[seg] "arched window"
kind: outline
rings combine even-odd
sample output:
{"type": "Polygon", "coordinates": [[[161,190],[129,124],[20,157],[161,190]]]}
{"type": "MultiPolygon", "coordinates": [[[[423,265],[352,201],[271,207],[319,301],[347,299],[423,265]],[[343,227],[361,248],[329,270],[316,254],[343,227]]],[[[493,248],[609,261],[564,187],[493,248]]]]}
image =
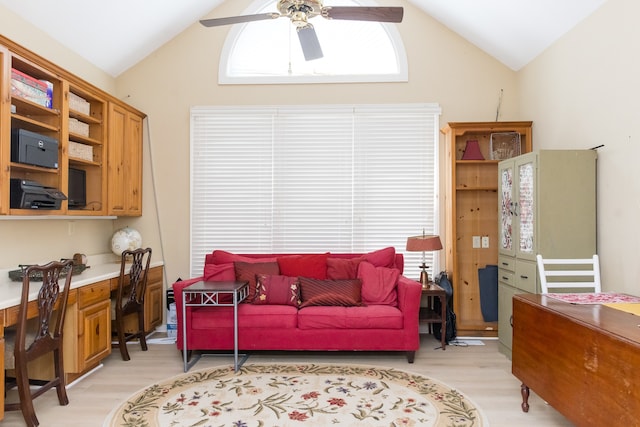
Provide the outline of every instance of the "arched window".
{"type": "MultiPolygon", "coordinates": [[[[408,81],[408,75],[406,55],[402,41],[395,24],[340,20],[328,20],[319,16],[309,21],[314,27],[325,57],[305,62],[294,25],[286,18],[246,23],[233,26],[225,42],[220,58],[219,84],[315,83],[408,81]]],[[[255,14],[275,12],[276,0],[258,0],[242,14],[255,14]]],[[[327,0],[324,6],[376,6],[368,1],[354,0],[327,0]]]]}

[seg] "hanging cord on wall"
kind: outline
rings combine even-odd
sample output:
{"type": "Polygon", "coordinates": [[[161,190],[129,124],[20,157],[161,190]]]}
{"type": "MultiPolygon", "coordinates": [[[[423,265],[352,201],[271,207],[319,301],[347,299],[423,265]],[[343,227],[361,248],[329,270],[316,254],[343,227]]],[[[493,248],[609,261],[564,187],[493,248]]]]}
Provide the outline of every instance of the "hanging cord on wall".
{"type": "Polygon", "coordinates": [[[166,283],[163,283],[163,289],[166,290],[167,279],[166,264],[162,233],[161,228],[160,214],[158,205],[157,190],[155,176],[155,171],[153,159],[153,153],[151,141],[150,120],[147,115],[144,120],[146,124],[146,129],[150,160],[151,177],[154,199],[158,232],[160,240],[160,249],[162,254],[163,262],[163,281],[166,283]]]}
{"type": "Polygon", "coordinates": [[[496,116],[495,120],[497,123],[500,114],[501,106],[503,95],[503,89],[500,89],[500,94],[498,99],[498,103],[496,111],[496,116]]]}

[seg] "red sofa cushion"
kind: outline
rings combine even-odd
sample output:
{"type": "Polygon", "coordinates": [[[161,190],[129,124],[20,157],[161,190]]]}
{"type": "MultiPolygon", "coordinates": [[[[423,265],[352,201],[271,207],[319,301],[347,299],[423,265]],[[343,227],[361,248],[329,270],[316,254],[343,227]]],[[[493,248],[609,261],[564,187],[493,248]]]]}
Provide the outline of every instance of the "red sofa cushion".
{"type": "MultiPolygon", "coordinates": [[[[285,305],[266,305],[240,304],[238,307],[238,322],[239,328],[256,328],[279,329],[288,329],[297,327],[297,320],[298,308],[285,305]]],[[[190,308],[192,314],[189,324],[192,329],[197,329],[210,330],[216,328],[233,328],[233,307],[227,306],[225,307],[196,307],[190,308]]]]}
{"type": "Polygon", "coordinates": [[[391,268],[395,267],[396,255],[394,247],[389,247],[379,250],[373,251],[363,255],[363,259],[377,267],[386,267],[391,268]]]}
{"type": "Polygon", "coordinates": [[[205,264],[204,268],[203,281],[235,281],[235,271],[233,263],[227,263],[225,264],[205,264]]]}
{"type": "Polygon", "coordinates": [[[357,278],[357,271],[359,263],[364,259],[362,257],[352,258],[341,258],[329,257],[327,260],[327,278],[332,280],[349,279],[353,279],[357,278]]]}
{"type": "Polygon", "coordinates": [[[325,306],[356,306],[361,305],[361,290],[362,284],[359,279],[341,280],[322,280],[305,277],[299,277],[300,289],[301,308],[320,305],[325,306]]]}
{"type": "Polygon", "coordinates": [[[234,263],[236,281],[247,281],[249,284],[249,290],[247,298],[242,302],[247,303],[252,303],[256,294],[256,288],[257,284],[256,279],[256,275],[259,274],[278,275],[279,271],[278,262],[243,262],[237,261],[234,263]]]}
{"type": "Polygon", "coordinates": [[[328,328],[343,329],[402,329],[403,325],[403,313],[396,307],[385,305],[369,305],[371,306],[351,307],[321,306],[313,306],[300,309],[298,313],[298,329],[324,329],[328,328]]]}
{"type": "Polygon", "coordinates": [[[259,262],[273,262],[277,260],[276,256],[265,255],[260,257],[253,257],[242,255],[235,254],[227,251],[219,250],[214,250],[211,255],[207,255],[205,262],[215,264],[223,264],[232,263],[237,261],[246,262],[250,262],[254,263],[259,262]]]}
{"type": "Polygon", "coordinates": [[[275,304],[290,305],[296,307],[300,306],[300,286],[298,278],[280,275],[273,275],[257,274],[256,295],[252,304],[264,305],[265,304],[275,304]]]}
{"type": "Polygon", "coordinates": [[[358,273],[358,278],[362,280],[362,300],[364,304],[380,304],[397,306],[397,283],[400,275],[399,270],[393,268],[377,267],[368,262],[363,262],[359,264],[358,273]]]}
{"type": "Polygon", "coordinates": [[[310,277],[318,279],[327,279],[327,262],[328,254],[308,254],[306,255],[294,255],[279,257],[277,261],[282,275],[291,276],[301,276],[310,277]]]}

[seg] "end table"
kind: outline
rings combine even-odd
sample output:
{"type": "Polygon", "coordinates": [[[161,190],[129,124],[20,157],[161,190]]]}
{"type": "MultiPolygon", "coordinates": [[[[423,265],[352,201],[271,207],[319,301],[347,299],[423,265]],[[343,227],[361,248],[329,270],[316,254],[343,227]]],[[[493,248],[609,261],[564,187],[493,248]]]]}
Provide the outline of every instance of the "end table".
{"type": "Polygon", "coordinates": [[[186,323],[188,318],[186,310],[187,307],[210,306],[234,306],[234,368],[236,372],[249,356],[243,354],[243,358],[239,363],[238,356],[238,304],[246,298],[248,294],[248,282],[234,281],[199,281],[183,288],[182,292],[183,334],[183,350],[184,372],[186,372],[199,360],[200,354],[189,363],[187,359],[187,348],[188,344],[187,333],[188,329],[186,323]],[[227,302],[229,296],[232,296],[232,302],[227,302]]]}
{"type": "Polygon", "coordinates": [[[434,282],[428,282],[427,284],[422,286],[422,295],[426,295],[428,299],[427,307],[420,307],[419,322],[422,323],[430,324],[441,323],[441,347],[443,351],[446,349],[446,341],[445,337],[446,325],[446,292],[444,289],[434,282]],[[434,307],[433,298],[436,298],[440,298],[441,312],[439,313],[435,312],[434,307]]]}

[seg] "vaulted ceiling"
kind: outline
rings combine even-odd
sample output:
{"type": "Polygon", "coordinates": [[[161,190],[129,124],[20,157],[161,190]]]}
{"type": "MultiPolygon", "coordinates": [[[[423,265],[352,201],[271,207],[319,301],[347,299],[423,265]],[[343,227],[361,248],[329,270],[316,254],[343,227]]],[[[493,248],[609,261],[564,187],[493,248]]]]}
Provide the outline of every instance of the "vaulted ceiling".
{"type": "MultiPolygon", "coordinates": [[[[69,0],[44,1],[38,0],[0,0],[0,4],[43,31],[107,73],[116,77],[197,21],[205,17],[215,17],[210,12],[226,0],[113,0],[103,1],[69,0]]],[[[519,70],[582,20],[603,4],[607,0],[405,0],[414,5],[512,69],[519,70]]],[[[325,6],[338,5],[339,1],[324,0],[325,6]]],[[[376,5],[385,6],[385,0],[377,0],[376,5]]]]}

